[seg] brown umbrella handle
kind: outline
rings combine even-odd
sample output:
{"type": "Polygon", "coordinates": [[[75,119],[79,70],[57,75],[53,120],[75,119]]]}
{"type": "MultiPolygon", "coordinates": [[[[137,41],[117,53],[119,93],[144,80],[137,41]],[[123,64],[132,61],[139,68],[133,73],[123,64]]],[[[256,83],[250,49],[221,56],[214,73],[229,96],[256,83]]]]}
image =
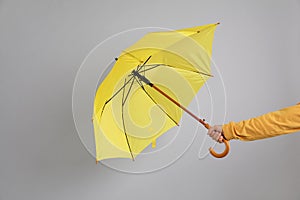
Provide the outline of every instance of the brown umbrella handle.
{"type": "MultiPolygon", "coordinates": [[[[230,146],[229,141],[225,139],[224,135],[222,133],[222,135],[224,139],[223,138],[222,143],[226,144],[225,145],[225,148],[223,152],[221,153],[219,153],[215,152],[213,148],[211,147],[210,146],[209,150],[212,156],[216,157],[217,158],[222,158],[226,156],[229,152],[230,150],[230,146]]],[[[209,124],[204,122],[204,120],[199,119],[198,121],[202,124],[208,129],[210,128],[210,125],[209,124]]]]}
{"type": "Polygon", "coordinates": [[[224,157],[229,153],[230,147],[229,141],[225,139],[223,139],[222,143],[223,143],[225,144],[225,148],[223,152],[221,153],[216,153],[212,147],[210,148],[209,149],[210,152],[212,156],[216,157],[217,158],[222,158],[224,157]]]}

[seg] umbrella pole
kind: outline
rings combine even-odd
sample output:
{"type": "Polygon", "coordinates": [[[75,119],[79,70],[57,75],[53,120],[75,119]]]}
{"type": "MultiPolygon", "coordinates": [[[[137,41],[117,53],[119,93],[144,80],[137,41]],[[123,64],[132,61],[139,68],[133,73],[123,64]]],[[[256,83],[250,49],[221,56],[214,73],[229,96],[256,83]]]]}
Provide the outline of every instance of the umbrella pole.
{"type": "MultiPolygon", "coordinates": [[[[147,84],[149,85],[157,91],[168,99],[183,110],[196,120],[202,124],[205,128],[209,129],[210,127],[210,125],[203,120],[198,117],[195,115],[190,111],[175,100],[152,83],[151,82],[147,84]]],[[[226,156],[229,152],[230,148],[229,143],[225,138],[224,135],[222,135],[224,139],[223,138],[223,142],[225,145],[225,150],[221,153],[216,153],[211,147],[209,150],[212,155],[217,158],[221,158],[226,156]]]]}
{"type": "Polygon", "coordinates": [[[202,124],[205,128],[209,129],[210,127],[210,125],[203,120],[198,117],[190,111],[175,100],[171,97],[156,86],[153,83],[152,88],[153,88],[168,99],[187,113],[196,120],[202,124]]]}
{"type": "MultiPolygon", "coordinates": [[[[138,71],[134,70],[132,71],[132,75],[138,77],[139,80],[145,83],[156,90],[158,92],[164,96],[187,113],[196,120],[202,124],[205,128],[209,129],[210,127],[210,125],[203,120],[199,118],[190,111],[175,100],[155,85],[154,84],[150,82],[150,80],[145,77],[146,76],[141,75],[138,71]]],[[[212,155],[217,158],[221,158],[226,156],[229,152],[230,148],[229,142],[225,139],[224,135],[222,133],[223,138],[224,138],[222,142],[225,144],[225,150],[221,153],[216,153],[211,147],[209,150],[212,155]]]]}

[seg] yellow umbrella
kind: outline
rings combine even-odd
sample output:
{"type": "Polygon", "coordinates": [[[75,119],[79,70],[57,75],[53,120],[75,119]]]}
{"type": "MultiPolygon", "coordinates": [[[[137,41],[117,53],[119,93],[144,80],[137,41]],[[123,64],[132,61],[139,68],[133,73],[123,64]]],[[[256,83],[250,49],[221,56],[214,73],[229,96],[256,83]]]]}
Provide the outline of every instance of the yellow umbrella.
{"type": "MultiPolygon", "coordinates": [[[[99,86],[97,90],[94,102],[94,107],[93,120],[96,149],[96,162],[103,159],[112,158],[134,158],[146,148],[150,144],[155,145],[155,140],[160,136],[171,128],[177,125],[182,116],[182,111],[186,112],[209,129],[209,125],[186,109],[198,91],[209,77],[212,77],[210,68],[213,38],[215,29],[219,23],[216,23],[173,31],[157,32],[148,33],[133,45],[123,51],[116,61],[112,69],[99,86]]],[[[225,151],[219,155],[210,148],[210,152],[216,157],[224,157],[229,151],[229,143],[224,139],[226,147],[225,151]]]]}

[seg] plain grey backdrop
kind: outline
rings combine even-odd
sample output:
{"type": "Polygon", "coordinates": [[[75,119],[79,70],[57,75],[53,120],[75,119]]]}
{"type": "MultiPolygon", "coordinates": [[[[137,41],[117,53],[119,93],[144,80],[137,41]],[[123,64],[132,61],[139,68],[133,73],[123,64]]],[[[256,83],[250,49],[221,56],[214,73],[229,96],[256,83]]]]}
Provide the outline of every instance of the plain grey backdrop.
{"type": "Polygon", "coordinates": [[[88,52],[106,38],[121,31],[137,27],[152,26],[176,29],[210,23],[221,22],[216,32],[213,49],[213,58],[219,67],[226,89],[226,122],[242,120],[300,102],[299,84],[300,28],[300,2],[295,0],[283,1],[262,0],[258,1],[215,1],[190,0],[140,1],[61,1],[57,0],[39,1],[28,0],[24,1],[0,0],[0,128],[1,132],[0,147],[0,200],[35,199],[108,199],[175,199],[287,199],[296,200],[300,199],[300,134],[296,133],[275,138],[252,142],[233,141],[230,155],[224,159],[218,160],[209,156],[202,160],[196,159],[200,144],[194,144],[177,162],[165,169],[152,173],[135,175],[118,172],[102,165],[95,165],[95,161],[85,149],[78,136],[72,116],[72,91],[76,73],[88,52]]]}

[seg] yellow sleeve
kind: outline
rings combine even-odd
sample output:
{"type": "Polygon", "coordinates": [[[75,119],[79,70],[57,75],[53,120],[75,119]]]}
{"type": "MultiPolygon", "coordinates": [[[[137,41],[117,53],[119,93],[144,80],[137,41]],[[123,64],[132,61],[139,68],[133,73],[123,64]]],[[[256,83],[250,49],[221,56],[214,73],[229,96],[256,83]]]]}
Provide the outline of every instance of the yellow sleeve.
{"type": "Polygon", "coordinates": [[[239,122],[232,122],[223,125],[223,129],[224,135],[227,140],[233,139],[237,139],[241,140],[246,141],[256,140],[290,133],[300,131],[300,104],[296,104],[298,105],[288,107],[283,109],[265,114],[255,118],[253,118],[239,122]]]}

